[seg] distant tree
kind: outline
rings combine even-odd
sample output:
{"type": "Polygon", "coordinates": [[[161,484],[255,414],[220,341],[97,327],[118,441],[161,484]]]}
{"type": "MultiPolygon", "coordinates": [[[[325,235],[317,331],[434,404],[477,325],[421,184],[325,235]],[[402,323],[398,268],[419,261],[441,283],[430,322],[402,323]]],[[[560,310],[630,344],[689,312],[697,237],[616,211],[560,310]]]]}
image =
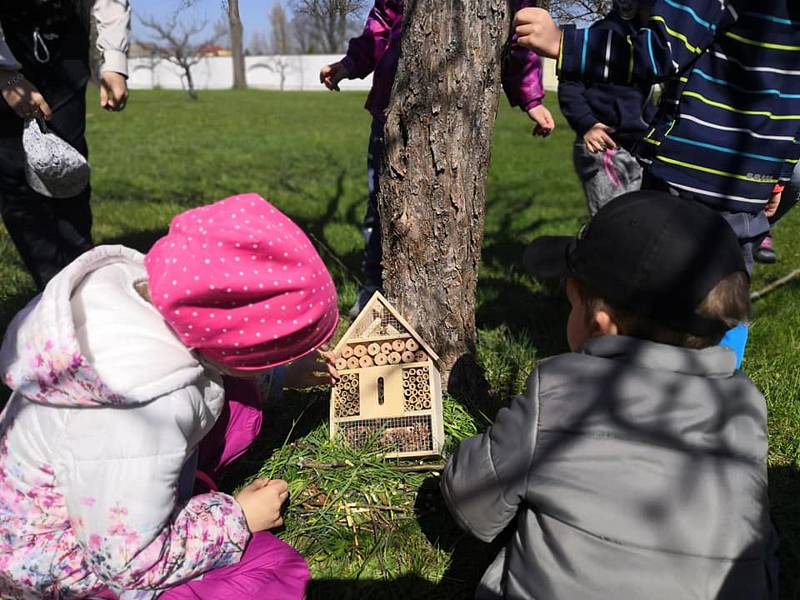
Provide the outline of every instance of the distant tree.
{"type": "Polygon", "coordinates": [[[245,68],[243,37],[243,28],[239,12],[239,0],[225,0],[223,4],[227,10],[233,66],[233,87],[238,89],[247,87],[245,68]]]}
{"type": "Polygon", "coordinates": [[[298,12],[294,12],[291,22],[291,30],[294,40],[294,46],[299,54],[316,54],[320,46],[317,42],[318,37],[316,34],[313,19],[310,15],[298,12]]]}
{"type": "Polygon", "coordinates": [[[293,8],[295,13],[307,15],[320,44],[319,50],[325,53],[338,53],[345,50],[348,39],[355,28],[361,25],[362,17],[368,5],[367,0],[294,0],[293,8]]]}
{"type": "Polygon", "coordinates": [[[292,54],[291,28],[284,9],[281,3],[274,4],[270,13],[271,39],[270,48],[272,54],[283,55],[292,54]]]}
{"type": "Polygon", "coordinates": [[[201,48],[217,43],[219,39],[219,31],[209,34],[204,37],[199,37],[206,29],[207,22],[197,23],[187,23],[180,20],[180,13],[176,12],[163,23],[152,17],[143,17],[139,19],[141,24],[149,33],[158,46],[158,52],[162,59],[166,60],[180,68],[186,81],[188,93],[191,99],[196,100],[198,96],[195,89],[191,69],[202,60],[201,48]]]}
{"type": "Polygon", "coordinates": [[[247,50],[251,55],[257,55],[255,56],[265,55],[270,53],[270,43],[265,33],[261,31],[256,31],[251,35],[247,50]]]}

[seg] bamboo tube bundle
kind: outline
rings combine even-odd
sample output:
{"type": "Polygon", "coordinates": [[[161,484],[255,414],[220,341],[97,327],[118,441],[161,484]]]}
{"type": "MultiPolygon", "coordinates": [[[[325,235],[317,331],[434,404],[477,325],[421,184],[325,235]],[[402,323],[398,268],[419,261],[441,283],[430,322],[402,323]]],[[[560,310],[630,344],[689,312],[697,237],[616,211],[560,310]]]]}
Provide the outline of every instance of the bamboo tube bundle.
{"type": "Polygon", "coordinates": [[[402,357],[400,353],[398,352],[393,352],[389,354],[388,358],[388,362],[390,365],[394,365],[398,364],[402,361],[402,357]]]}
{"type": "Polygon", "coordinates": [[[383,366],[387,364],[388,360],[387,356],[383,354],[379,354],[374,357],[374,361],[375,365],[379,366],[383,366]]]}
{"type": "Polygon", "coordinates": [[[337,370],[343,370],[347,368],[347,359],[343,358],[344,357],[340,357],[336,359],[335,364],[337,370]]]}
{"type": "Polygon", "coordinates": [[[393,350],[392,345],[390,342],[385,342],[381,344],[381,353],[386,355],[388,356],[392,351],[393,350]]]}
{"type": "Polygon", "coordinates": [[[377,355],[381,352],[381,348],[379,344],[372,342],[374,343],[370,343],[367,349],[368,354],[373,357],[377,355]]]}
{"type": "Polygon", "coordinates": [[[402,372],[402,377],[404,381],[409,379],[412,375],[412,373],[413,369],[408,369],[404,368],[402,372]]]}
{"type": "Polygon", "coordinates": [[[350,369],[355,369],[359,368],[359,360],[356,356],[351,356],[351,357],[347,359],[347,368],[350,369]]]}
{"type": "Polygon", "coordinates": [[[357,345],[353,348],[353,352],[354,356],[360,358],[366,355],[367,355],[367,347],[361,344],[358,345],[357,345]]]}
{"type": "Polygon", "coordinates": [[[402,353],[401,358],[403,363],[411,363],[415,361],[415,357],[414,353],[408,350],[406,350],[402,353]]]}
{"type": "Polygon", "coordinates": [[[405,342],[401,339],[397,339],[391,342],[391,344],[394,351],[399,353],[404,351],[405,349],[405,342]]]}
{"type": "Polygon", "coordinates": [[[334,407],[336,416],[345,417],[358,415],[360,411],[358,388],[358,374],[346,374],[342,376],[335,389],[336,394],[334,407]]]}
{"type": "Polygon", "coordinates": [[[415,352],[419,350],[419,344],[413,338],[409,338],[405,343],[405,348],[406,350],[411,352],[415,352]]]}
{"type": "Polygon", "coordinates": [[[359,413],[358,401],[356,398],[345,396],[336,401],[336,415],[340,417],[344,417],[357,416],[359,413]]]}
{"type": "Polygon", "coordinates": [[[364,355],[366,356],[362,356],[359,360],[359,366],[362,368],[368,368],[374,366],[373,358],[368,355],[364,355]]]}
{"type": "Polygon", "coordinates": [[[348,359],[353,356],[353,348],[347,345],[342,348],[341,355],[343,358],[348,359]]]}

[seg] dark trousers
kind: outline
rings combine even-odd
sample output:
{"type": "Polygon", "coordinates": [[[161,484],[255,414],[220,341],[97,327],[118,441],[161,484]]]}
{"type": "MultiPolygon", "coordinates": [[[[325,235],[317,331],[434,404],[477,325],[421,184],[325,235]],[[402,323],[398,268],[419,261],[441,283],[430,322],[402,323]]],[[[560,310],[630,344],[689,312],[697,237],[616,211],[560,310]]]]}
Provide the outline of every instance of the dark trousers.
{"type": "Polygon", "coordinates": [[[362,227],[362,231],[365,241],[365,248],[363,265],[364,283],[367,287],[382,288],[382,245],[380,219],[377,205],[378,183],[378,174],[384,151],[384,124],[377,119],[373,119],[369,141],[367,162],[368,198],[367,208],[362,227]]]}
{"type": "MultiPolygon", "coordinates": [[[[72,198],[52,199],[34,192],[27,184],[24,171],[24,153],[22,145],[23,121],[0,99],[0,215],[24,263],[40,289],[61,269],[79,255],[92,247],[91,231],[90,188],[72,198]]],[[[88,35],[80,19],[74,14],[65,12],[52,15],[52,20],[34,12],[29,21],[23,16],[30,3],[21,1],[15,9],[4,0],[1,20],[6,40],[15,56],[22,63],[22,72],[39,90],[53,111],[53,116],[47,127],[87,157],[88,152],[85,138],[86,110],[85,90],[89,75],[88,35]],[[32,34],[35,29],[40,29],[48,50],[48,60],[42,61],[36,58],[32,34]]]]}
{"type": "MultiPolygon", "coordinates": [[[[92,247],[91,231],[92,221],[89,186],[76,197],[65,199],[52,199],[41,195],[31,189],[25,180],[22,141],[23,121],[6,108],[0,117],[0,213],[6,228],[36,284],[40,289],[59,271],[76,257],[92,247]]],[[[48,127],[86,156],[87,148],[85,137],[85,90],[81,90],[55,110],[48,127]]]]}

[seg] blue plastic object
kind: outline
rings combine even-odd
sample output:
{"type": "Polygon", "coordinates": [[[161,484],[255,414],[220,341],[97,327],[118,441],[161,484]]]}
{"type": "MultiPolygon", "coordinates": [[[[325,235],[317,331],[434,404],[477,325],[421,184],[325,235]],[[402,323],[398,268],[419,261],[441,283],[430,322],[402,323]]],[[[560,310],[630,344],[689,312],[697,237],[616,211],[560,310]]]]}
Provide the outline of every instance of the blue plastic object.
{"type": "Polygon", "coordinates": [[[727,331],[727,332],[720,342],[720,344],[731,349],[736,353],[737,359],[736,365],[737,369],[740,368],[743,358],[748,338],[749,332],[748,326],[744,324],[740,324],[735,327],[727,331]]]}

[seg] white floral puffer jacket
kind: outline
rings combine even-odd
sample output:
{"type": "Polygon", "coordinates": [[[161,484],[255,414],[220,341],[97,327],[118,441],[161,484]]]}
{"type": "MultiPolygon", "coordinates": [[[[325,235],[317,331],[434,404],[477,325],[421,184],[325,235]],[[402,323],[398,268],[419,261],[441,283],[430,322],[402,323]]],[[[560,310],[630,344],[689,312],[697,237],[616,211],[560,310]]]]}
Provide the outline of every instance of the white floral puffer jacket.
{"type": "Polygon", "coordinates": [[[141,254],[121,246],[103,246],[84,254],[59,274],[14,320],[6,332],[0,355],[0,368],[13,394],[0,420],[0,597],[34,599],[89,598],[107,586],[124,599],[154,598],[161,590],[239,560],[250,536],[239,504],[228,494],[208,493],[179,504],[177,490],[180,473],[200,440],[214,424],[225,402],[220,378],[206,371],[164,323],[157,311],[137,294],[133,284],[146,278],[141,254]]]}

